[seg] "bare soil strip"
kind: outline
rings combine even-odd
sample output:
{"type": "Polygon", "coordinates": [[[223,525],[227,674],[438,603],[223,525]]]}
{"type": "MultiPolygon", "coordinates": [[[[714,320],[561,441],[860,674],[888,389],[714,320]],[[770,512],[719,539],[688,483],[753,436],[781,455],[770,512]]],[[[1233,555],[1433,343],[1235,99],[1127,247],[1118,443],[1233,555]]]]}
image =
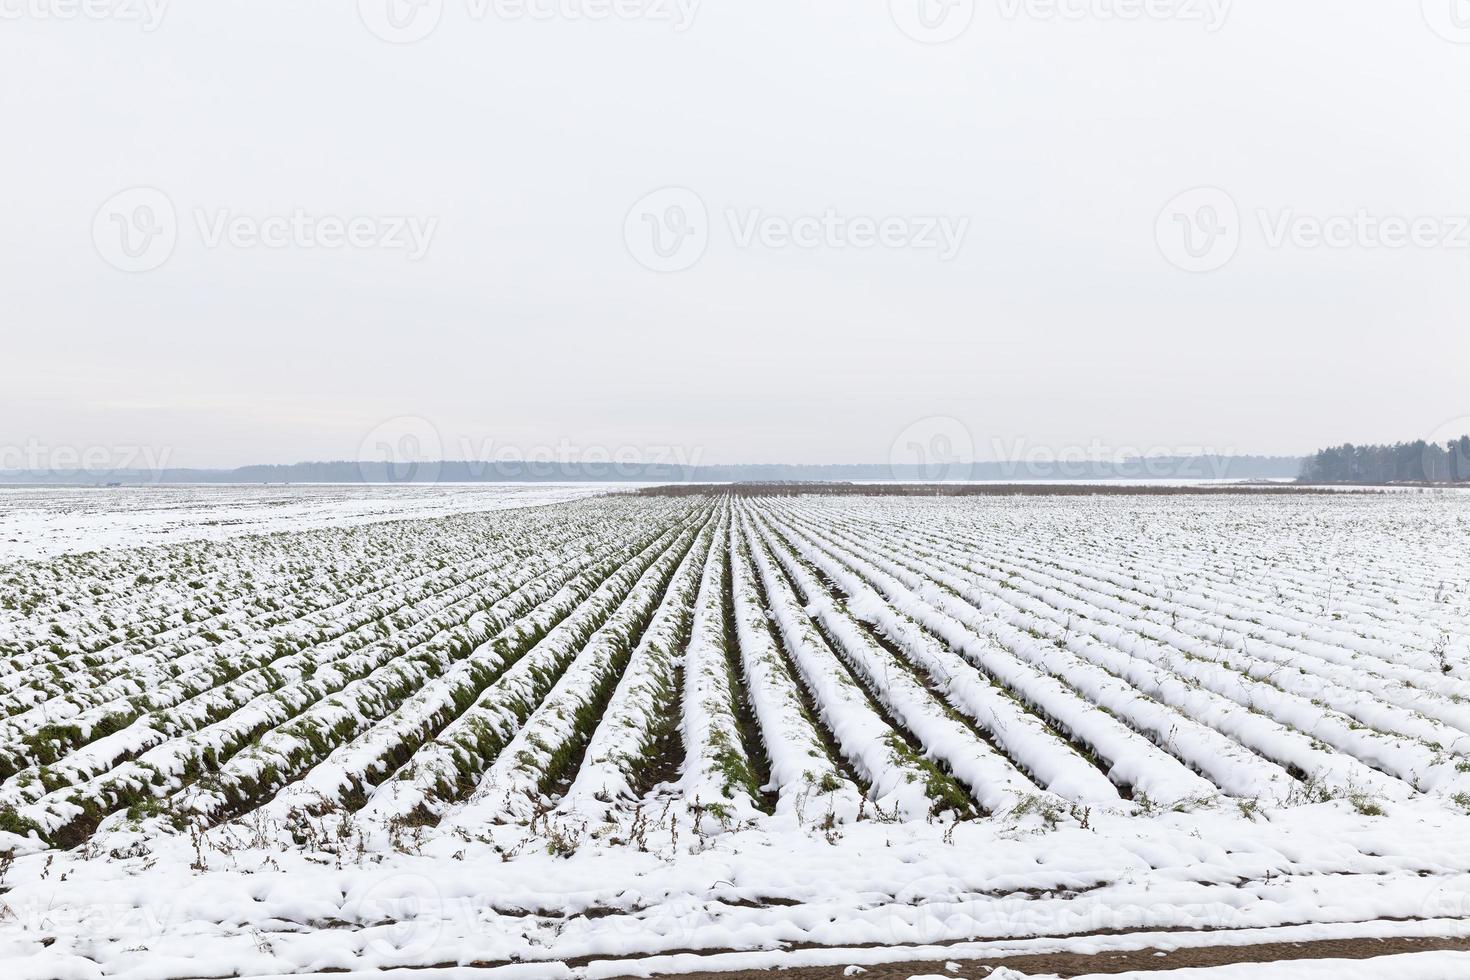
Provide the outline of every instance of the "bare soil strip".
{"type": "MultiPolygon", "coordinates": [[[[977,959],[928,960],[865,966],[861,980],[904,980],[917,975],[936,975],[977,980],[1000,966],[1031,976],[1071,978],[1091,974],[1114,974],[1132,971],[1162,971],[1193,967],[1215,967],[1243,963],[1271,963],[1301,960],[1339,959],[1358,960],[1408,953],[1439,951],[1470,951],[1470,939],[1444,938],[1400,938],[1392,939],[1361,939],[1231,946],[1197,947],[1174,950],[1151,949],[1083,954],[1063,953],[977,959]],[[960,971],[947,970],[946,963],[959,963],[960,971]]],[[[782,980],[843,980],[845,966],[822,966],[769,970],[753,970],[679,974],[680,980],[762,980],[776,974],[782,980]]]]}

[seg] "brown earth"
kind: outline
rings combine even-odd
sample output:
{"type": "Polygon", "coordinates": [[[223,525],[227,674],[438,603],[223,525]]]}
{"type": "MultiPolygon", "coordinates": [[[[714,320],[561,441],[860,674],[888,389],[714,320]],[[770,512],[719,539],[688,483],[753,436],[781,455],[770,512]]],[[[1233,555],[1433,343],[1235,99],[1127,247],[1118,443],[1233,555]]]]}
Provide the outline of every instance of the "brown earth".
{"type": "MultiPolygon", "coordinates": [[[[865,966],[859,980],[907,980],[910,976],[927,974],[981,980],[992,968],[1004,966],[1029,975],[1055,975],[1066,978],[1089,974],[1107,974],[1138,970],[1168,970],[1187,967],[1210,967],[1241,963],[1263,963],[1310,959],[1362,959],[1399,954],[1432,951],[1470,951],[1470,939],[1428,938],[1362,939],[1238,946],[1218,946],[1182,949],[1173,951],[1151,950],[1108,952],[1096,954],[1050,954],[967,960],[957,956],[948,959],[865,966]],[[958,963],[961,968],[957,973],[945,969],[946,962],[958,963]]],[[[679,974],[679,980],[760,980],[775,975],[781,980],[841,980],[845,966],[825,966],[765,971],[761,970],[679,974]]]]}

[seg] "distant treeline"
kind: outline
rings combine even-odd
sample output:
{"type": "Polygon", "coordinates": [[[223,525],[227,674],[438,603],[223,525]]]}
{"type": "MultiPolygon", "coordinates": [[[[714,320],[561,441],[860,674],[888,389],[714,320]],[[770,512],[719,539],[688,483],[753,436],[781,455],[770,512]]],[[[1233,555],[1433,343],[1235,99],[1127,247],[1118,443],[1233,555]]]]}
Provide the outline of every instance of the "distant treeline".
{"type": "Polygon", "coordinates": [[[230,470],[191,469],[91,471],[0,471],[0,484],[126,484],[439,483],[510,482],[583,482],[698,483],[818,481],[888,481],[927,482],[964,480],[989,481],[1082,480],[1246,480],[1293,479],[1303,471],[1300,457],[1237,456],[1142,456],[1119,461],[1068,459],[910,465],[863,464],[829,465],[784,464],[698,465],[547,461],[446,461],[400,464],[342,461],[248,466],[230,470]]]}
{"type": "Polygon", "coordinates": [[[1433,483],[1453,483],[1470,482],[1470,434],[1442,445],[1421,440],[1391,445],[1359,445],[1347,444],[1322,450],[1304,461],[1300,478],[1305,483],[1351,484],[1433,483]]]}

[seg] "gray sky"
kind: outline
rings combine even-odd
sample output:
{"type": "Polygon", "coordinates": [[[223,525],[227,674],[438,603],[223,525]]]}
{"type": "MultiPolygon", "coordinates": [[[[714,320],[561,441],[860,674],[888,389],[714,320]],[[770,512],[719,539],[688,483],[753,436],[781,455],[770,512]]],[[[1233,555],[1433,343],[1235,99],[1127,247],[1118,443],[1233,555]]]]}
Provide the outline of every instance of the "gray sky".
{"type": "Polygon", "coordinates": [[[387,19],[386,1],[108,0],[75,17],[77,0],[0,0],[0,185],[0,330],[5,331],[0,446],[150,448],[184,467],[354,457],[383,430],[425,432],[451,457],[512,449],[674,447],[704,462],[887,460],[904,431],[959,433],[981,458],[1077,447],[1298,453],[1328,442],[1426,437],[1469,413],[1470,133],[1470,18],[1452,20],[1452,0],[1294,4],[1209,0],[921,0],[704,0],[426,0],[387,19]]]}

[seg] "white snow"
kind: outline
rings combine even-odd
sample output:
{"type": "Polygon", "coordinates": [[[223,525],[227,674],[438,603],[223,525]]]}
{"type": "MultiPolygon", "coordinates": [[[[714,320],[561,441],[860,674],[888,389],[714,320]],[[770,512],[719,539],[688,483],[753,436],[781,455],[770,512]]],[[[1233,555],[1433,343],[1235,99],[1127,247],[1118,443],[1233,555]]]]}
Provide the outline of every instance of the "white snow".
{"type": "Polygon", "coordinates": [[[424,518],[553,504],[606,493],[627,492],[638,485],[583,483],[489,483],[485,484],[241,485],[166,485],[112,488],[0,487],[0,565],[13,560],[33,560],[63,554],[199,540],[222,540],[241,535],[292,531],[324,526],[352,526],[408,518],[424,518]]]}
{"type": "MultiPolygon", "coordinates": [[[[254,531],[216,540],[209,521],[242,501],[181,500],[165,531],[129,512],[47,513],[58,543],[47,561],[0,567],[0,821],[0,883],[0,973],[7,977],[359,976],[594,978],[703,970],[944,962],[948,977],[1006,976],[995,964],[1011,956],[1402,937],[1470,939],[1470,497],[1455,495],[1028,498],[602,498],[496,511],[475,486],[405,509],[374,489],[283,504],[308,509],[274,524],[261,497],[254,531]],[[682,765],[645,783],[638,755],[656,731],[681,732],[682,765]],[[989,815],[957,822],[935,795],[953,790],[989,815]]],[[[1470,976],[1466,954],[1425,952],[1381,958],[1129,974],[1171,980],[1470,976]]]]}

